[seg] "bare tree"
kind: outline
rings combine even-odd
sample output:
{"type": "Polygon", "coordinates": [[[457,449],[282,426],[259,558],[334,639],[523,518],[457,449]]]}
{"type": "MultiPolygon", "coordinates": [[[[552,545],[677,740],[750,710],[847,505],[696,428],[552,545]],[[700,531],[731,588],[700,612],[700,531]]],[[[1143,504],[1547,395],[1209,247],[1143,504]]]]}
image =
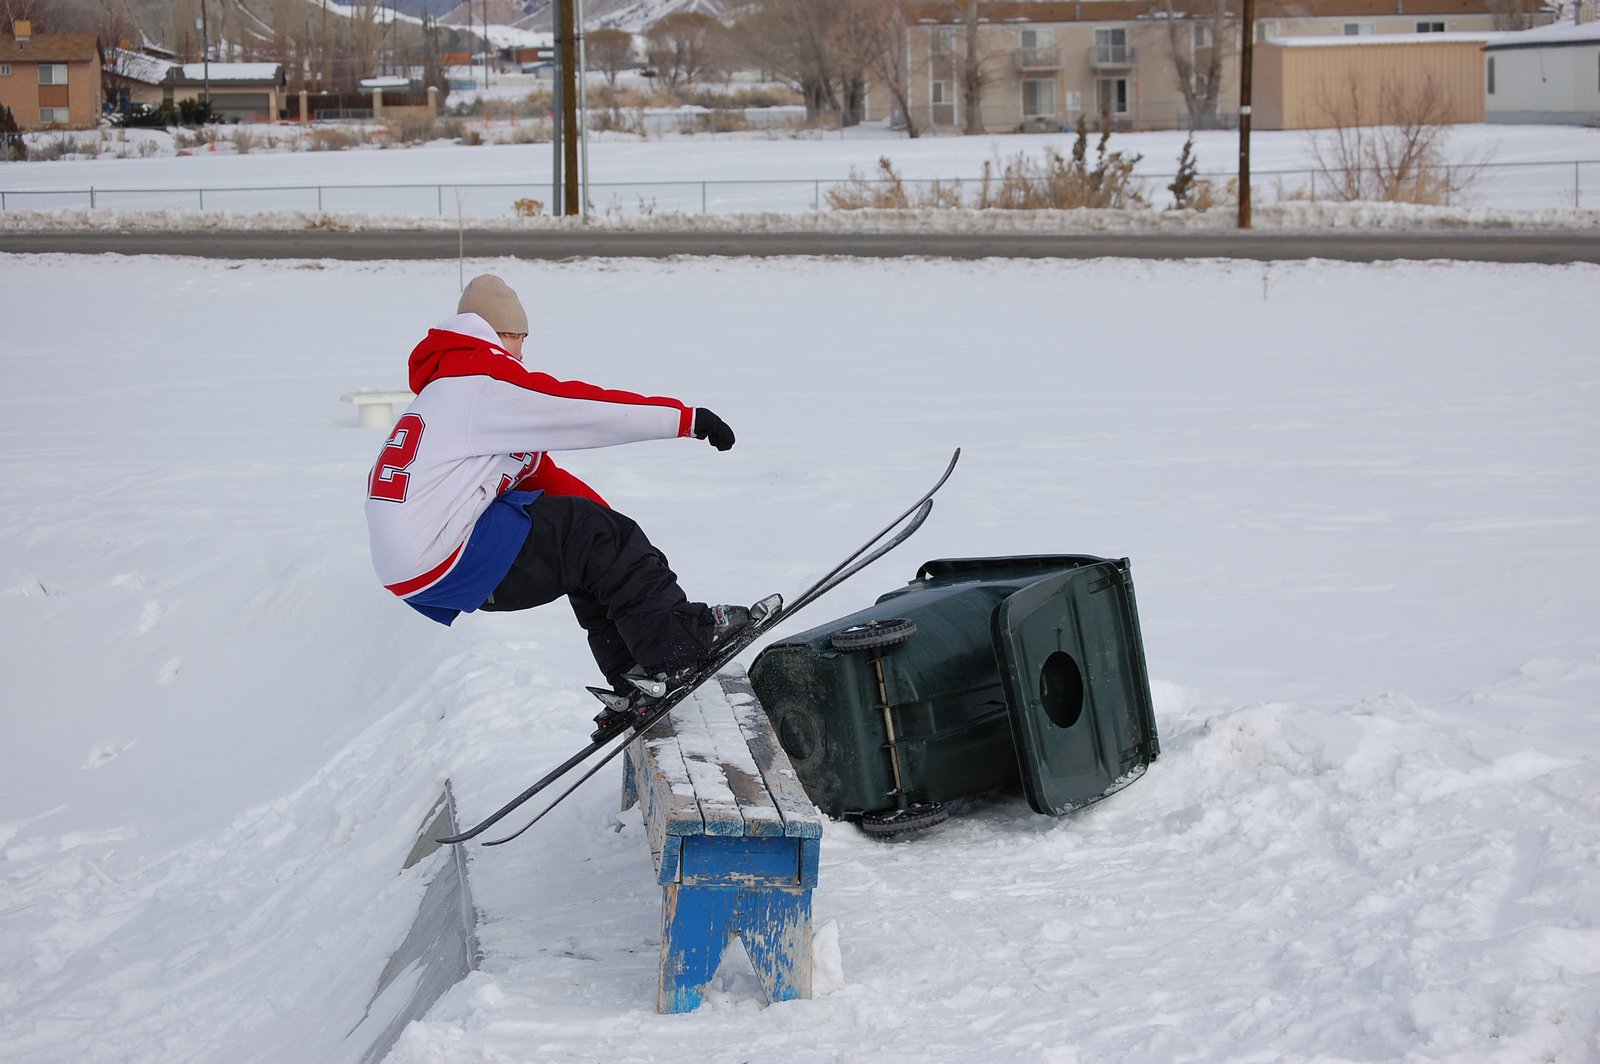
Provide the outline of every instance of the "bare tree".
{"type": "Polygon", "coordinates": [[[990,21],[988,8],[979,0],[945,0],[946,9],[953,18],[962,43],[955,56],[953,75],[958,87],[963,111],[963,133],[980,134],[986,131],[983,113],[984,92],[999,78],[994,64],[1002,53],[984,47],[985,31],[990,21]]]}
{"type": "Polygon", "coordinates": [[[604,73],[608,86],[615,88],[617,75],[633,63],[633,37],[628,32],[613,28],[597,28],[586,33],[586,52],[589,62],[604,73]]]}
{"type": "Polygon", "coordinates": [[[986,65],[981,43],[981,31],[983,23],[980,0],[955,0],[961,11],[965,51],[960,70],[960,79],[963,105],[965,110],[964,134],[981,134],[985,132],[982,108],[984,91],[991,79],[986,65]]]}
{"type": "MultiPolygon", "coordinates": [[[[1538,9],[1536,5],[1532,10],[1527,0],[1489,0],[1489,8],[1493,21],[1493,29],[1497,31],[1508,31],[1523,30],[1533,25],[1532,16],[1538,9]]],[[[1546,6],[1558,9],[1558,18],[1566,11],[1566,4],[1553,3],[1546,6]]]]}
{"type": "Polygon", "coordinates": [[[856,0],[750,0],[735,12],[734,37],[747,62],[792,85],[804,98],[808,120],[815,121],[828,112],[838,113],[846,125],[859,121],[865,79],[856,48],[845,46],[849,36],[847,14],[856,0]]]}
{"type": "Polygon", "coordinates": [[[1214,128],[1217,123],[1218,103],[1224,74],[1236,52],[1236,17],[1230,13],[1227,0],[1163,0],[1152,12],[1164,22],[1169,56],[1174,66],[1177,87],[1183,95],[1192,129],[1214,128]]]}
{"type": "Polygon", "coordinates": [[[72,31],[61,26],[61,5],[48,3],[44,0],[0,0],[0,22],[8,34],[14,33],[14,23],[20,20],[29,22],[35,34],[46,34],[72,31]]]}
{"type": "Polygon", "coordinates": [[[900,0],[855,0],[847,9],[842,28],[842,37],[854,51],[857,66],[871,79],[884,87],[892,99],[894,108],[903,118],[908,136],[916,139],[921,133],[915,112],[910,103],[910,80],[907,29],[900,0]]]}
{"type": "Polygon", "coordinates": [[[1333,199],[1345,201],[1377,201],[1442,205],[1450,202],[1474,181],[1483,164],[1447,165],[1445,148],[1448,135],[1449,103],[1443,88],[1430,73],[1419,82],[1401,82],[1386,78],[1376,87],[1365,85],[1353,72],[1338,89],[1324,86],[1317,103],[1328,126],[1311,140],[1318,173],[1331,187],[1333,199]]]}
{"type": "Polygon", "coordinates": [[[703,78],[722,61],[724,26],[714,18],[699,12],[676,12],[664,16],[651,25],[644,33],[648,59],[666,81],[669,88],[692,84],[698,78],[703,78]]]}
{"type": "Polygon", "coordinates": [[[117,80],[129,73],[135,61],[132,50],[138,45],[140,38],[139,27],[128,5],[120,0],[108,0],[96,13],[94,29],[102,55],[102,87],[105,99],[114,107],[120,108],[128,102],[126,91],[117,80]]]}

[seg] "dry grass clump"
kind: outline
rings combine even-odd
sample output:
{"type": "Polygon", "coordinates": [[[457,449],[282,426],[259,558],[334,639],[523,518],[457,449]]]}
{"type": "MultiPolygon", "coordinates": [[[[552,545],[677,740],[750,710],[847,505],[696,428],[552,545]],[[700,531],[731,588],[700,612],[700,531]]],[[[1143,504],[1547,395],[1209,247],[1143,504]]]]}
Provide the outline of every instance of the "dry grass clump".
{"type": "MultiPolygon", "coordinates": [[[[1088,132],[1080,120],[1077,139],[1069,157],[1053,146],[1046,147],[1042,162],[1019,153],[1009,159],[986,162],[971,207],[982,210],[1103,209],[1134,209],[1149,206],[1141,181],[1133,175],[1141,156],[1108,151],[1110,132],[1101,133],[1093,165],[1088,162],[1088,132]]],[[[879,158],[876,178],[866,178],[852,168],[849,179],[831,188],[826,195],[830,207],[837,210],[882,209],[954,209],[966,206],[961,182],[932,181],[910,186],[894,169],[888,158],[879,158]]]]}
{"type": "Polygon", "coordinates": [[[1149,206],[1141,182],[1133,174],[1142,155],[1125,156],[1120,152],[1108,152],[1110,131],[1100,133],[1094,166],[1088,165],[1087,124],[1080,118],[1076,139],[1069,158],[1052,145],[1045,148],[1043,163],[1036,163],[1021,152],[1009,160],[986,163],[976,206],[980,209],[1131,209],[1149,206]]]}
{"type": "Polygon", "coordinates": [[[830,207],[836,210],[885,209],[951,209],[963,206],[960,181],[949,183],[934,181],[917,188],[908,189],[904,180],[895,170],[887,157],[879,157],[877,179],[862,177],[852,166],[848,180],[827,190],[827,199],[830,207]]]}

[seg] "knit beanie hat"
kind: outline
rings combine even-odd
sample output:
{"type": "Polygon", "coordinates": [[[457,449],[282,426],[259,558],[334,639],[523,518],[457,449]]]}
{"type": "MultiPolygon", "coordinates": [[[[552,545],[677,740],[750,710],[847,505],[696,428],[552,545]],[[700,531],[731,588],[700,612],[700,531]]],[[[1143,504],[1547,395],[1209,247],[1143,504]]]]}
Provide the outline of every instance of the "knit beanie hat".
{"type": "Polygon", "coordinates": [[[490,274],[483,274],[470,281],[462,292],[457,309],[458,314],[475,313],[482,317],[497,333],[528,334],[528,320],[523,307],[514,291],[500,277],[490,274]]]}

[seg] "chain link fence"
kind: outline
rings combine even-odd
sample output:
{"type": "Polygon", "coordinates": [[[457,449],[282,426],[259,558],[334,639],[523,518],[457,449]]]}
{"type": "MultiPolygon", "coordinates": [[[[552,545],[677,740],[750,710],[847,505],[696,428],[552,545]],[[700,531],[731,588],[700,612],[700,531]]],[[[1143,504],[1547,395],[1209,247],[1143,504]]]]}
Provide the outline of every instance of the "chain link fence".
{"type": "MultiPolygon", "coordinates": [[[[524,183],[333,185],[47,189],[0,189],[0,211],[45,211],[71,209],[119,211],[215,211],[249,213],[293,212],[477,219],[519,217],[528,209],[517,201],[552,201],[550,184],[524,183]]],[[[845,187],[869,191],[889,182],[861,177],[589,183],[590,211],[615,216],[677,214],[802,213],[830,209],[829,190],[845,187]]],[[[1600,207],[1600,159],[1544,162],[1491,163],[1449,168],[1456,183],[1469,186],[1448,205],[1526,210],[1600,207]]],[[[1256,170],[1251,173],[1254,203],[1325,200],[1333,195],[1333,182],[1325,172],[1312,169],[1256,170]]],[[[983,183],[980,175],[937,179],[904,179],[899,182],[913,204],[937,190],[947,202],[955,194],[965,206],[974,205],[983,183]]],[[[1172,201],[1166,189],[1176,174],[1139,171],[1136,176],[1153,207],[1164,207],[1172,201]]],[[[1237,175],[1224,172],[1198,175],[1220,188],[1237,175]]]]}

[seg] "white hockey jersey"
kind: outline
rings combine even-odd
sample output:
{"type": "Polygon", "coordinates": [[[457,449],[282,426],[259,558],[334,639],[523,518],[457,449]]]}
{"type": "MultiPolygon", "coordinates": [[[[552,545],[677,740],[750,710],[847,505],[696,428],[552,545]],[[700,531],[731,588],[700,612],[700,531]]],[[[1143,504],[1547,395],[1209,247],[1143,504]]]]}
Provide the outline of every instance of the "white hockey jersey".
{"type": "Polygon", "coordinates": [[[446,577],[458,562],[475,524],[497,497],[508,491],[535,487],[546,451],[583,449],[691,435],[694,409],[675,399],[605,389],[529,371],[501,347],[497,333],[477,314],[462,314],[442,322],[411,352],[410,384],[417,397],[397,421],[368,478],[369,493],[365,505],[374,569],[384,586],[402,598],[420,593],[446,577]]]}

